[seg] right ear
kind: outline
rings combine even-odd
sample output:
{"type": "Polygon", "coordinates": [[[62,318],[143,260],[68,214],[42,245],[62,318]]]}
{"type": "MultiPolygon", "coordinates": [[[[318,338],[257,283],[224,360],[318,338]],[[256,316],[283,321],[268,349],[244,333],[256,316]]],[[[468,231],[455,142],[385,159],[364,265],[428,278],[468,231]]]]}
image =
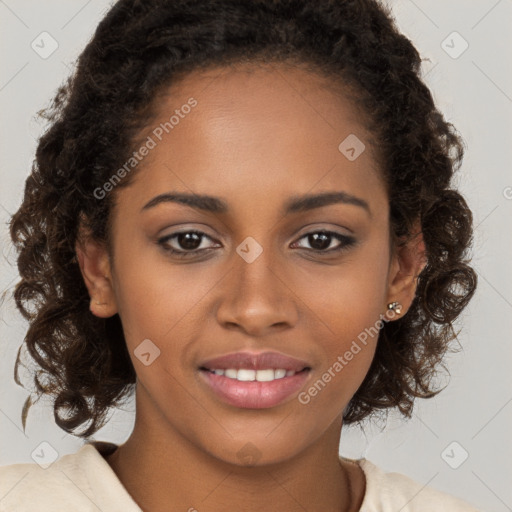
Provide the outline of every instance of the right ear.
{"type": "Polygon", "coordinates": [[[94,239],[84,227],[82,221],[79,228],[79,232],[75,246],[75,251],[81,272],[90,297],[90,311],[96,316],[103,318],[107,318],[112,316],[118,312],[116,299],[114,291],[110,261],[106,245],[94,239]]]}

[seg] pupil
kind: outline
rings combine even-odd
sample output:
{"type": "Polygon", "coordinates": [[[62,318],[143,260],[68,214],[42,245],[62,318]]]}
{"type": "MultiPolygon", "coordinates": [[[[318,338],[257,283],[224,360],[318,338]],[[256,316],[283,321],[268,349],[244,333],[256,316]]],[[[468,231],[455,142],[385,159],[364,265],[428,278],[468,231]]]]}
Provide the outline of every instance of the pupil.
{"type": "Polygon", "coordinates": [[[330,240],[331,236],[325,233],[316,233],[308,236],[309,240],[308,240],[311,246],[316,249],[323,249],[328,248],[330,244],[330,240]]]}
{"type": "Polygon", "coordinates": [[[182,233],[178,235],[178,241],[181,247],[185,249],[196,249],[200,244],[200,236],[196,233],[182,233]]]}

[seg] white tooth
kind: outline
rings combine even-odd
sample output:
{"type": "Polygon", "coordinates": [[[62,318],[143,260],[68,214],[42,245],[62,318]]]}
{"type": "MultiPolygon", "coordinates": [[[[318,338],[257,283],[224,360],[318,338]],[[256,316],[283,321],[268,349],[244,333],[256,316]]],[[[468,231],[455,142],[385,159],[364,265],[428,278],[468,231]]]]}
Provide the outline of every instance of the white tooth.
{"type": "Polygon", "coordinates": [[[274,380],[274,370],[272,369],[266,369],[264,370],[258,370],[256,373],[256,380],[262,382],[270,381],[274,380]]]}
{"type": "Polygon", "coordinates": [[[256,371],[251,369],[239,369],[236,378],[240,381],[255,381],[256,371]]]}
{"type": "Polygon", "coordinates": [[[275,372],[275,379],[277,379],[284,378],[286,375],[286,370],[284,369],[276,369],[275,372]]]}
{"type": "Polygon", "coordinates": [[[293,376],[296,372],[292,370],[280,369],[267,369],[263,370],[241,369],[214,369],[213,372],[218,375],[222,375],[228,378],[249,382],[251,381],[268,382],[288,376],[293,376]]]}

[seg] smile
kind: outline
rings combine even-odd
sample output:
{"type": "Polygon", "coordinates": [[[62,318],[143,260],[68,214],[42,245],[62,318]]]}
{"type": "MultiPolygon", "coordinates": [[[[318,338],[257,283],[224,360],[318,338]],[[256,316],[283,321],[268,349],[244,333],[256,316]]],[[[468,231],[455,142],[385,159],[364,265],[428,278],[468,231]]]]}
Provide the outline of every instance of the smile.
{"type": "Polygon", "coordinates": [[[280,369],[265,369],[261,370],[243,369],[213,369],[199,368],[200,380],[206,385],[208,392],[224,403],[241,409],[262,409],[274,407],[292,399],[306,384],[310,377],[310,367],[299,371],[280,369]]]}
{"type": "Polygon", "coordinates": [[[281,379],[285,377],[289,377],[299,372],[293,370],[279,369],[265,369],[261,370],[245,369],[236,369],[213,369],[209,371],[217,375],[221,375],[231,379],[235,379],[239,381],[248,382],[252,381],[265,382],[269,382],[277,379],[281,379]]]}

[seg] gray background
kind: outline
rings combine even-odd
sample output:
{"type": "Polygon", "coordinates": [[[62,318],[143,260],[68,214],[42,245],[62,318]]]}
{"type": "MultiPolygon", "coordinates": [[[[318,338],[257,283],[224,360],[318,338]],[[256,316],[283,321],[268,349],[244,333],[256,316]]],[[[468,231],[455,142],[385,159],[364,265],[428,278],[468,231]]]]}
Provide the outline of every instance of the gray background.
{"type": "MultiPolygon", "coordinates": [[[[390,416],[386,430],[382,431],[375,425],[343,430],[340,452],[349,457],[366,457],[386,470],[404,473],[422,483],[462,497],[485,510],[500,511],[512,510],[512,391],[510,366],[512,351],[512,291],[510,225],[512,206],[511,143],[512,75],[510,63],[512,0],[415,0],[389,0],[400,28],[415,44],[424,58],[431,59],[423,65],[427,81],[440,108],[462,133],[467,145],[466,158],[457,181],[475,215],[475,237],[473,263],[479,277],[479,289],[457,326],[464,328],[458,337],[465,350],[448,358],[451,375],[448,387],[436,398],[418,403],[413,419],[403,423],[397,415],[390,416]],[[464,47],[464,39],[470,45],[465,52],[457,56],[464,47]]],[[[0,77],[1,143],[0,160],[0,290],[11,290],[17,279],[15,256],[6,228],[7,217],[19,207],[26,177],[29,173],[38,137],[44,127],[34,118],[37,111],[46,106],[71,70],[74,62],[110,3],[104,0],[0,0],[1,73],[0,77]],[[59,43],[56,52],[44,59],[31,48],[32,41],[38,41],[45,30],[59,43]]],[[[28,392],[13,382],[13,369],[16,353],[27,327],[10,298],[6,298],[0,312],[0,429],[1,433],[0,464],[32,462],[31,453],[45,440],[61,455],[77,451],[83,442],[56,427],[49,402],[42,401],[32,408],[25,434],[21,428],[21,406],[28,392]]],[[[95,435],[95,439],[123,442],[132,430],[133,402],[123,410],[115,411],[109,424],[95,435]]]]}

